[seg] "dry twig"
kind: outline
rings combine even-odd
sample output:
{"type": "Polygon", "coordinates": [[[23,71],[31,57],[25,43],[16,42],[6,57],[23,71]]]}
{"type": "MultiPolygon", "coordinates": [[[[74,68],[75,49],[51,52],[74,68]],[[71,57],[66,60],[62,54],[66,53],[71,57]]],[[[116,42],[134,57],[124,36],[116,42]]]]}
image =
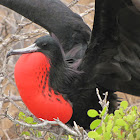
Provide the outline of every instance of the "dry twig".
{"type": "Polygon", "coordinates": [[[72,7],[81,0],[74,0],[70,2],[67,6],[67,7],[71,8],[72,7]]]}

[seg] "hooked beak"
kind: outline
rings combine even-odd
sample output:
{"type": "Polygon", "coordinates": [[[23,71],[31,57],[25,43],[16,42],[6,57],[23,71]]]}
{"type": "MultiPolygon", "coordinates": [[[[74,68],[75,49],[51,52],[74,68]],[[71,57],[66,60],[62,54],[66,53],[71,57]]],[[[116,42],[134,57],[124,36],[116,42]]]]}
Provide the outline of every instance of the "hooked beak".
{"type": "Polygon", "coordinates": [[[6,56],[7,58],[12,55],[25,54],[35,52],[40,48],[35,44],[37,43],[35,43],[33,44],[28,47],[20,49],[12,50],[9,51],[6,56]]]}

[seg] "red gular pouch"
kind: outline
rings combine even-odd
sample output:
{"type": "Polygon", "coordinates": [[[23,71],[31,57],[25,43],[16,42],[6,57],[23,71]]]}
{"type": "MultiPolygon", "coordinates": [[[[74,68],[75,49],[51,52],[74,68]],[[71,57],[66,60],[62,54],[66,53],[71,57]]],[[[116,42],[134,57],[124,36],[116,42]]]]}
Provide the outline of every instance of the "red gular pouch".
{"type": "Polygon", "coordinates": [[[53,121],[55,117],[55,119],[60,118],[58,119],[64,123],[67,123],[70,119],[73,113],[72,107],[69,101],[65,100],[61,94],[57,92],[57,95],[51,87],[49,87],[49,79],[50,67],[51,67],[50,63],[50,59],[46,57],[43,53],[39,52],[35,52],[33,53],[23,54],[19,59],[16,64],[15,66],[15,70],[14,74],[15,76],[15,80],[18,90],[23,101],[27,107],[37,118],[41,118],[45,120],[53,121]]]}

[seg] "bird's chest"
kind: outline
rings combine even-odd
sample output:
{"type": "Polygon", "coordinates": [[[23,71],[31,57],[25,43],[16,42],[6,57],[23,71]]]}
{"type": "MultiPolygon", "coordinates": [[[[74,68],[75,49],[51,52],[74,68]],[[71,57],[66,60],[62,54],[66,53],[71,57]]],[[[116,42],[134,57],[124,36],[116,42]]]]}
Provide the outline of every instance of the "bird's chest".
{"type": "Polygon", "coordinates": [[[52,121],[53,119],[58,117],[62,122],[66,123],[71,118],[72,114],[72,107],[70,103],[64,99],[62,95],[56,91],[56,92],[50,87],[49,86],[49,81],[50,65],[50,61],[44,54],[37,52],[38,53],[34,53],[26,54],[22,55],[17,62],[15,68],[15,80],[18,90],[23,101],[28,108],[37,118],[41,118],[45,119],[50,120],[52,121]]]}

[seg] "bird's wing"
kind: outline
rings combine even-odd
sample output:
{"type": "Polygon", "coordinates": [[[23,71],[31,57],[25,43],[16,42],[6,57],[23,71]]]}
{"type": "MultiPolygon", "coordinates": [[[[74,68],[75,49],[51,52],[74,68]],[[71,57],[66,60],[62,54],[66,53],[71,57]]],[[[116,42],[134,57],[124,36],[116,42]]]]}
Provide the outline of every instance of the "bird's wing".
{"type": "Polygon", "coordinates": [[[96,85],[96,86],[105,90],[114,91],[120,91],[140,96],[140,11],[134,6],[130,0],[114,0],[116,1],[108,0],[97,0],[95,5],[95,16],[94,23],[91,40],[82,63],[81,68],[85,71],[84,81],[86,81],[86,86],[91,88],[96,85]]]}
{"type": "Polygon", "coordinates": [[[51,37],[56,41],[61,51],[62,56],[64,60],[68,65],[70,68],[77,71],[78,68],[82,61],[82,59],[84,55],[87,48],[87,44],[80,44],[74,45],[72,49],[65,53],[64,47],[62,45],[59,40],[54,33],[50,33],[51,37]]]}
{"type": "Polygon", "coordinates": [[[75,13],[59,0],[0,0],[0,4],[9,8],[24,16],[34,22],[48,30],[50,32],[55,34],[64,48],[64,52],[68,52],[73,48],[79,44],[79,46],[83,48],[83,47],[87,46],[87,44],[89,40],[91,31],[89,27],[87,26],[79,15],[75,13]]]}

